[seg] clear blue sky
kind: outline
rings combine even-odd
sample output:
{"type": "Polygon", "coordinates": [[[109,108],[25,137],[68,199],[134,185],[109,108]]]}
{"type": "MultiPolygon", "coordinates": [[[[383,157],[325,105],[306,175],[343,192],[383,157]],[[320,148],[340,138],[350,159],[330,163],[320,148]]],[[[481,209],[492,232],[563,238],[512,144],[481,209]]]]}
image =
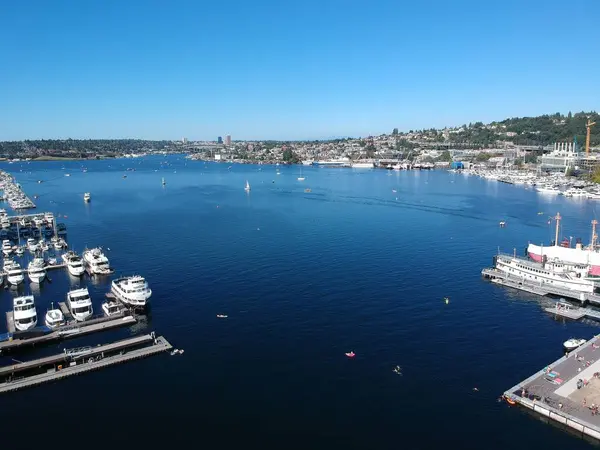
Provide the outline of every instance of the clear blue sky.
{"type": "Polygon", "coordinates": [[[310,139],[340,136],[358,136],[418,128],[451,126],[480,120],[485,122],[515,116],[597,109],[600,102],[599,0],[407,1],[343,1],[313,0],[291,1],[65,0],[24,0],[0,2],[0,140],[51,138],[84,138],[211,139],[231,133],[233,139],[310,139]]]}

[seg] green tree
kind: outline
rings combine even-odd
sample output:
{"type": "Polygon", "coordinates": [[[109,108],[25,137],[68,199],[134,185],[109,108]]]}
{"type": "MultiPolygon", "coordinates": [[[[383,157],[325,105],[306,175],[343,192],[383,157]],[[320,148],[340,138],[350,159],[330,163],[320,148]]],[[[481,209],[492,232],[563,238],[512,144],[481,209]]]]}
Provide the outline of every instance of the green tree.
{"type": "Polygon", "coordinates": [[[282,158],[284,162],[291,164],[294,164],[300,162],[300,159],[297,154],[294,153],[291,149],[287,148],[283,151],[283,153],[282,158]]]}
{"type": "Polygon", "coordinates": [[[491,156],[489,153],[481,152],[476,156],[475,160],[479,162],[484,162],[489,160],[491,156]]]}
{"type": "Polygon", "coordinates": [[[442,152],[442,153],[437,159],[437,161],[450,162],[452,161],[452,157],[449,151],[447,150],[446,150],[442,152]]]}
{"type": "Polygon", "coordinates": [[[392,132],[393,137],[394,136],[397,136],[398,134],[398,128],[394,128],[392,132]]]}

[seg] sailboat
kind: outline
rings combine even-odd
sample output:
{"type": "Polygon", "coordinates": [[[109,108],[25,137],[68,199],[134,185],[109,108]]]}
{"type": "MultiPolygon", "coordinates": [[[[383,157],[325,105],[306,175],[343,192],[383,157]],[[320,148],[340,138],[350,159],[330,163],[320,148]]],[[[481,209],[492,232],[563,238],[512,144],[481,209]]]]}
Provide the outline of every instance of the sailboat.
{"type": "Polygon", "coordinates": [[[166,184],[165,178],[163,176],[162,181],[162,185],[165,186],[166,184]]]}
{"type": "Polygon", "coordinates": [[[299,181],[304,181],[305,179],[305,178],[302,173],[302,165],[300,168],[300,176],[296,179],[299,181]]]}
{"type": "Polygon", "coordinates": [[[251,189],[250,185],[248,181],[249,180],[246,180],[246,184],[244,190],[247,192],[249,192],[251,189]]]}

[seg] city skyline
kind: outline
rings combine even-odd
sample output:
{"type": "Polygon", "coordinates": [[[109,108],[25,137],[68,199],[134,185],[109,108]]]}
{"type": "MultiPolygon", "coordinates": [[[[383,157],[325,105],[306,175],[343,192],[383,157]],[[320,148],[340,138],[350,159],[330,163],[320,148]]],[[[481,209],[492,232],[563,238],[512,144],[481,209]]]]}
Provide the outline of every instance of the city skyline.
{"type": "Polygon", "coordinates": [[[24,5],[13,3],[2,8],[5,21],[0,36],[5,45],[4,60],[9,70],[0,71],[0,140],[116,138],[214,140],[216,135],[231,135],[237,140],[299,140],[365,136],[414,129],[452,127],[475,121],[489,122],[510,117],[595,110],[600,99],[593,75],[600,65],[583,42],[594,42],[594,19],[600,12],[600,4],[584,0],[569,3],[505,1],[501,8],[468,1],[448,5],[441,1],[420,5],[381,1],[368,4],[312,1],[287,5],[266,1],[251,4],[232,2],[199,6],[180,1],[166,5],[131,2],[88,2],[86,6],[62,0],[50,4],[37,0],[24,5]],[[565,27],[565,17],[576,19],[576,28],[565,27]]]}

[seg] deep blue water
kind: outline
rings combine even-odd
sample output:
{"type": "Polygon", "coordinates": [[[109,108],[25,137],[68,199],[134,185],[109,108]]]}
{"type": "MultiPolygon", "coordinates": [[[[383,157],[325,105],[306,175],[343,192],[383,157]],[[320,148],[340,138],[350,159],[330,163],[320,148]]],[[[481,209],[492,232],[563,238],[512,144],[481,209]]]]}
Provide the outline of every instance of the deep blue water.
{"type": "MultiPolygon", "coordinates": [[[[559,210],[564,217],[564,234],[589,240],[591,219],[597,216],[593,202],[543,196],[527,189],[445,172],[393,172],[303,168],[304,182],[297,181],[301,168],[264,166],[215,164],[188,161],[179,156],[85,162],[86,174],[80,162],[3,163],[0,168],[12,172],[30,196],[37,194],[38,210],[55,212],[68,226],[68,243],[79,252],[86,246],[103,246],[118,274],[142,273],[154,290],[150,318],[135,328],[97,334],[14,357],[25,359],[66,347],[108,342],[133,333],[155,331],[186,352],[181,356],[158,356],[0,397],[4,445],[23,446],[24,420],[38,446],[54,431],[94,444],[133,444],[140,448],[164,447],[168,442],[212,448],[332,448],[396,449],[463,448],[586,448],[590,444],[496,400],[503,391],[561,356],[562,342],[572,336],[588,338],[599,331],[595,324],[557,321],[542,312],[543,299],[489,284],[479,276],[498,248],[521,253],[529,240],[548,243],[554,231],[546,220],[559,210]],[[90,205],[82,202],[85,191],[93,193],[90,205]],[[253,185],[249,195],[242,190],[246,179],[253,185]],[[402,377],[391,371],[396,364],[402,366],[402,377]],[[352,361],[343,354],[352,349],[357,355],[352,361]],[[228,314],[226,321],[215,318],[218,313],[228,314]]],[[[70,285],[79,283],[60,270],[35,293],[40,319],[51,301],[63,300],[70,285]]],[[[85,279],[98,311],[109,282],[85,279]]],[[[1,292],[3,311],[10,310],[13,292],[1,292]]]]}

